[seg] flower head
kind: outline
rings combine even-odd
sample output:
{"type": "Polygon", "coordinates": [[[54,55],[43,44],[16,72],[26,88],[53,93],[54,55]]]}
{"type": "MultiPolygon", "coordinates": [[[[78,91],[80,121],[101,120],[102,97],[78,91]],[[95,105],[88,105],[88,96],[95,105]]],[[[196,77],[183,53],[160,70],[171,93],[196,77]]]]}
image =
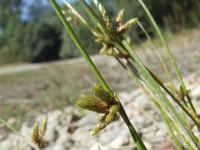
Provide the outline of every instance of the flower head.
{"type": "Polygon", "coordinates": [[[48,143],[44,140],[44,137],[47,125],[47,119],[46,115],[43,119],[41,127],[38,126],[40,125],[36,122],[34,125],[33,130],[32,128],[32,133],[31,138],[32,136],[32,142],[37,145],[38,145],[39,149],[40,148],[46,147],[44,146],[48,143]]]}
{"type": "Polygon", "coordinates": [[[95,135],[99,133],[102,130],[109,124],[114,121],[118,118],[118,113],[120,106],[113,96],[108,92],[100,85],[99,84],[95,84],[95,85],[93,88],[94,96],[88,95],[82,95],[80,99],[77,101],[77,105],[82,108],[85,109],[98,113],[103,114],[100,118],[96,126],[91,131],[91,135],[95,135]]]}

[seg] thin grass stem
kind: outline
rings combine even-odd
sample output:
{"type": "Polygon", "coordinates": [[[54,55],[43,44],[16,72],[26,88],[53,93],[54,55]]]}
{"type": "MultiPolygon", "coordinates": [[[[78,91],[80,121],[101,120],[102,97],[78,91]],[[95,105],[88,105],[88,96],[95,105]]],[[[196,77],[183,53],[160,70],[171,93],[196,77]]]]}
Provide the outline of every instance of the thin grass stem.
{"type": "MultiPolygon", "coordinates": [[[[114,96],[114,94],[101,74],[98,70],[96,66],[91,59],[87,53],[76,35],[72,29],[70,25],[62,13],[62,12],[59,7],[55,0],[50,0],[51,5],[52,5],[56,12],[59,17],[64,25],[68,33],[76,45],[79,49],[83,57],[90,67],[95,75],[97,79],[100,83],[110,94],[114,96]]],[[[122,105],[117,96],[117,100],[118,100],[121,107],[120,108],[119,112],[124,121],[129,129],[130,132],[137,146],[138,150],[146,150],[146,148],[143,142],[133,126],[130,121],[122,105]]],[[[81,0],[83,1],[85,0],[81,0]]]]}
{"type": "Polygon", "coordinates": [[[155,43],[154,43],[146,30],[140,22],[139,20],[137,23],[138,25],[144,33],[150,42],[154,51],[158,57],[165,72],[171,84],[172,89],[176,92],[177,90],[175,85],[173,81],[171,73],[170,73],[168,68],[165,62],[164,61],[163,57],[161,56],[156,46],[155,47],[155,43]]]}
{"type": "Polygon", "coordinates": [[[170,60],[175,70],[176,74],[177,77],[179,81],[182,86],[185,93],[187,93],[187,95],[186,95],[190,105],[194,113],[196,114],[196,110],[193,105],[190,97],[188,93],[187,89],[183,80],[183,78],[180,70],[179,69],[177,64],[176,63],[175,59],[169,46],[164,38],[164,37],[161,32],[156,22],[151,14],[149,10],[143,1],[144,0],[138,0],[138,1],[141,5],[151,22],[153,26],[154,27],[157,34],[165,48],[166,48],[169,60],[170,60]]]}
{"type": "Polygon", "coordinates": [[[134,59],[138,66],[136,67],[140,68],[141,72],[144,76],[146,80],[146,85],[147,83],[148,87],[159,100],[160,98],[160,102],[158,103],[162,103],[162,106],[164,106],[176,121],[177,125],[178,124],[182,131],[185,136],[189,142],[193,144],[193,147],[199,147],[199,143],[196,139],[191,131],[187,129],[187,128],[175,109],[169,101],[161,90],[158,85],[149,73],[148,71],[135,52],[130,46],[127,42],[128,41],[124,40],[122,42],[126,48],[132,58],[134,59]]]}

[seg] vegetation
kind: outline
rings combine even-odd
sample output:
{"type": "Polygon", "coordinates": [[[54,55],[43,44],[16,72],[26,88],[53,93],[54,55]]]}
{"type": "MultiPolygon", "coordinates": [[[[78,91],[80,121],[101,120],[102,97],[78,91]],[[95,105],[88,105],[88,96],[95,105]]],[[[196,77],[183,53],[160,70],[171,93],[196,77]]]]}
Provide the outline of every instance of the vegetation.
{"type": "MultiPolygon", "coordinates": [[[[73,60],[70,60],[59,62],[37,65],[36,66],[42,66],[35,70],[26,70],[9,72],[2,74],[2,70],[7,67],[2,67],[0,73],[0,89],[1,97],[0,108],[1,118],[10,122],[8,118],[14,117],[16,121],[12,126],[13,128],[18,130],[23,122],[29,120],[32,122],[35,118],[41,114],[46,113],[46,110],[50,111],[70,107],[77,100],[81,93],[90,93],[90,88],[94,85],[95,81],[87,65],[80,59],[73,60]]],[[[184,76],[193,76],[199,69],[199,56],[199,36],[200,30],[198,29],[187,30],[175,35],[170,35],[167,39],[167,41],[173,49],[174,54],[178,63],[183,71],[184,76]],[[192,54],[189,49],[194,49],[192,54]],[[186,55],[185,59],[181,59],[186,55]],[[197,55],[193,56],[195,52],[197,55]]],[[[94,56],[93,59],[109,84],[115,92],[125,91],[128,92],[133,91],[138,87],[129,74],[125,73],[123,68],[111,57],[94,56]]],[[[146,64],[154,69],[156,74],[162,79],[166,79],[166,75],[163,72],[159,63],[156,58],[152,53],[153,50],[150,46],[149,42],[147,41],[140,47],[136,47],[140,56],[146,60],[146,64]]],[[[13,65],[14,69],[19,68],[24,65],[13,65]]],[[[79,110],[81,118],[84,113],[80,110],[79,110]]],[[[169,63],[168,59],[166,57],[164,62],[169,63]]],[[[6,133],[11,131],[6,128],[6,133]]],[[[135,111],[139,111],[136,106],[135,111]]],[[[7,68],[11,69],[10,64],[7,68]]],[[[29,65],[34,67],[35,65],[29,65]]],[[[193,100],[198,100],[198,98],[193,100]]]]}
{"type": "Polygon", "coordinates": [[[24,0],[0,0],[0,31],[1,29],[0,38],[0,61],[3,63],[22,61],[38,62],[58,59],[59,52],[61,45],[62,39],[61,41],[62,27],[57,23],[57,19],[51,10],[44,4],[39,1],[34,1],[33,5],[27,6],[29,11],[27,12],[28,18],[21,12],[25,6],[24,0]],[[37,6],[39,2],[41,5],[37,6]]]}
{"type": "MultiPolygon", "coordinates": [[[[20,61],[39,62],[55,60],[75,57],[80,55],[76,50],[75,46],[71,44],[72,40],[76,45],[96,76],[98,83],[93,89],[95,96],[84,95],[77,104],[85,109],[104,114],[92,131],[92,135],[98,134],[120,115],[129,129],[134,141],[139,149],[146,149],[146,148],[141,138],[130,121],[117,95],[101,74],[101,73],[91,59],[89,55],[98,52],[114,57],[120,63],[124,69],[132,74],[136,80],[152,97],[152,101],[160,112],[169,130],[171,137],[178,149],[182,150],[186,147],[191,150],[200,148],[200,143],[198,138],[193,132],[193,128],[200,128],[200,120],[193,104],[186,86],[183,81],[181,73],[173,57],[173,55],[152,15],[156,18],[160,27],[167,30],[174,31],[179,31],[185,27],[197,26],[199,22],[199,2],[196,0],[185,0],[183,3],[176,0],[171,3],[167,3],[167,1],[144,1],[140,0],[131,2],[130,1],[124,2],[116,0],[111,1],[101,0],[106,8],[110,8],[108,13],[104,8],[97,0],[95,0],[89,6],[85,1],[75,2],[71,5],[69,3],[65,6],[58,7],[54,0],[50,0],[62,21],[65,26],[65,28],[62,27],[52,10],[45,4],[37,5],[37,1],[33,1],[33,5],[29,6],[28,18],[24,17],[22,11],[24,4],[22,0],[0,0],[0,61],[4,63],[20,61]],[[154,51],[158,56],[171,85],[167,86],[157,77],[153,71],[148,68],[136,53],[133,43],[137,43],[146,39],[150,40],[154,51]],[[176,73],[180,85],[175,85],[167,66],[163,60],[162,56],[150,37],[150,34],[152,37],[156,36],[161,39],[161,44],[165,47],[170,61],[176,73]],[[126,8],[127,16],[124,16],[124,10],[119,11],[117,16],[115,12],[122,8],[126,8]],[[138,18],[129,19],[133,14],[138,18]],[[64,33],[65,29],[67,29],[70,36],[64,33]],[[100,91],[94,90],[97,85],[100,91]],[[133,30],[129,30],[132,26],[133,30]]],[[[71,91],[66,94],[66,86],[65,89],[55,94],[61,99],[74,99],[75,95],[73,89],[68,87],[71,91]]],[[[36,125],[34,138],[37,144],[42,147],[44,146],[42,142],[45,130],[39,135],[39,127],[36,125]]],[[[53,77],[52,82],[56,85],[53,90],[60,88],[61,85],[58,77],[53,77]]],[[[44,85],[41,90],[45,91],[49,85],[44,85]]],[[[13,113],[12,106],[6,110],[13,113]]],[[[48,94],[48,99],[54,100],[55,97],[51,98],[48,94]]],[[[24,98],[32,98],[29,94],[24,98]]]]}
{"type": "MultiPolygon", "coordinates": [[[[0,63],[19,62],[23,61],[32,62],[41,62],[76,57],[80,55],[77,51],[70,38],[65,33],[63,28],[51,8],[44,2],[38,1],[40,0],[32,1],[29,5],[27,1],[21,0],[0,0],[0,63]],[[26,8],[26,12],[22,11],[26,8]]],[[[199,24],[200,16],[199,10],[200,6],[198,0],[184,0],[184,2],[180,0],[174,0],[171,4],[166,0],[158,0],[148,1],[144,1],[159,24],[163,29],[171,31],[179,31],[184,28],[196,26],[199,24]]],[[[132,17],[138,17],[149,34],[154,35],[153,27],[149,26],[147,17],[139,4],[135,1],[123,0],[125,1],[117,0],[100,0],[109,10],[108,14],[114,20],[116,11],[122,8],[126,9],[126,14],[125,19],[132,17]]],[[[96,54],[99,46],[91,41],[95,39],[89,34],[87,29],[80,25],[75,31],[82,41],[87,50],[91,54],[96,54]]],[[[146,39],[144,34],[139,27],[135,27],[129,31],[129,34],[136,43],[140,42],[146,39]]],[[[76,1],[71,5],[78,10],[81,7],[79,3],[76,1]]],[[[66,6],[61,6],[65,9],[66,6]]],[[[94,5],[90,6],[94,8],[94,5]]],[[[76,25],[79,22],[75,22],[76,25]]]]}
{"type": "Polygon", "coordinates": [[[183,150],[186,146],[188,150],[200,149],[200,142],[198,137],[194,133],[192,129],[194,126],[200,130],[200,119],[193,104],[186,86],[183,80],[182,75],[175,61],[171,50],[165,40],[158,26],[144,2],[141,0],[137,1],[142,7],[149,20],[156,32],[167,52],[171,65],[175,71],[179,83],[178,87],[174,82],[166,65],[163,60],[162,56],[154,43],[152,42],[155,52],[158,56],[165,72],[169,78],[170,86],[167,86],[148,68],[137,54],[128,37],[125,33],[133,26],[138,26],[151,41],[150,36],[138,18],[134,18],[124,22],[124,10],[119,11],[117,16],[115,22],[111,21],[103,5],[96,0],[92,0],[95,6],[98,11],[96,13],[93,8],[84,1],[79,1],[89,18],[84,19],[84,16],[80,15],[70,4],[66,2],[67,7],[73,15],[66,16],[67,13],[62,11],[55,0],[50,0],[51,3],[69,35],[80,51],[83,57],[93,72],[99,85],[97,89],[94,87],[95,97],[89,96],[88,95],[84,96],[78,101],[78,105],[85,109],[91,110],[99,113],[103,113],[105,115],[100,120],[96,127],[92,131],[93,135],[98,133],[113,121],[115,120],[115,114],[118,112],[123,119],[129,130],[138,150],[147,150],[141,138],[130,121],[123,106],[122,105],[117,95],[110,87],[86,51],[81,41],[72,28],[68,20],[79,20],[79,23],[83,24],[87,29],[89,29],[94,36],[96,42],[102,45],[100,52],[101,54],[105,54],[113,57],[121,64],[124,69],[130,72],[141,86],[148,92],[152,99],[152,101],[160,112],[169,130],[172,139],[178,150],[183,150]],[[116,105],[118,109],[114,109],[113,113],[109,119],[107,118],[112,111],[109,109],[116,105]],[[193,124],[192,127],[188,124],[193,124]]]}

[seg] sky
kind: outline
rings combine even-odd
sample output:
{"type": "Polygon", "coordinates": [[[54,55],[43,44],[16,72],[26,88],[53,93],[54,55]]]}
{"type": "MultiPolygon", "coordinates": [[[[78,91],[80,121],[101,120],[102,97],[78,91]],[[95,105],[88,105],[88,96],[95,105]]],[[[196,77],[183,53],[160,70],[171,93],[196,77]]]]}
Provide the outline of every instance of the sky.
{"type": "MultiPolygon", "coordinates": [[[[28,7],[27,9],[28,5],[32,5],[30,4],[34,3],[34,0],[24,0],[25,4],[25,6],[23,6],[22,11],[22,18],[23,20],[27,20],[28,18],[27,13],[28,15],[27,11],[28,13],[28,7]]],[[[46,5],[51,7],[48,0],[43,0],[45,1],[40,1],[46,5]]],[[[58,4],[62,5],[63,4],[63,0],[55,0],[59,3],[58,4]]],[[[75,0],[66,0],[69,2],[73,3],[75,0]]]]}

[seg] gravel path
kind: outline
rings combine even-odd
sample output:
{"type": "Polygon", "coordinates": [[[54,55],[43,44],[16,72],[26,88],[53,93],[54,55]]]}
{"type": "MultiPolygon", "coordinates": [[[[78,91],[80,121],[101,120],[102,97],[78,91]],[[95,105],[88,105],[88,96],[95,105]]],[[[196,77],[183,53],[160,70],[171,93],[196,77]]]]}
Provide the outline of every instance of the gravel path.
{"type": "MultiPolygon", "coordinates": [[[[48,143],[49,143],[45,150],[99,150],[100,147],[103,150],[134,150],[136,149],[126,127],[121,120],[115,122],[110,125],[99,135],[95,137],[89,136],[89,131],[95,124],[95,114],[87,111],[84,117],[79,118],[80,110],[73,107],[66,107],[64,111],[58,110],[47,113],[48,117],[48,125],[45,137],[48,143]]],[[[107,74],[106,79],[113,82],[115,87],[119,86],[126,91],[119,93],[126,110],[132,122],[141,135],[147,147],[151,150],[173,150],[173,147],[168,138],[166,126],[164,125],[161,117],[152,104],[148,96],[145,96],[141,89],[136,89],[132,92],[125,90],[133,85],[125,74],[122,74],[122,70],[114,59],[106,56],[93,56],[93,58],[104,74],[107,74]],[[121,78],[125,79],[122,81],[119,79],[121,78]]],[[[173,52],[183,73],[186,78],[186,81],[193,97],[198,113],[200,113],[200,72],[199,74],[200,66],[200,31],[195,30],[186,36],[182,35],[183,37],[175,39],[169,43],[173,50],[173,52]]],[[[0,149],[5,150],[11,150],[15,149],[24,150],[33,150],[27,145],[27,140],[30,141],[30,132],[33,124],[28,121],[23,123],[22,127],[20,131],[26,138],[22,138],[18,135],[13,133],[6,135],[0,134],[0,149]]],[[[51,66],[51,64],[56,65],[63,65],[68,64],[73,67],[73,64],[80,64],[85,67],[83,60],[79,58],[66,61],[61,61],[48,64],[32,64],[9,67],[0,67],[0,76],[38,70],[51,66]]],[[[145,46],[144,51],[138,51],[139,56],[144,59],[146,64],[158,74],[165,79],[165,76],[157,59],[152,53],[151,48],[145,46]]],[[[13,124],[13,119],[11,118],[8,123],[13,124]]],[[[35,120],[41,121],[42,115],[35,120]]],[[[169,61],[165,56],[165,63],[169,61]]],[[[4,126],[0,128],[6,128],[4,126]]]]}
{"type": "MultiPolygon", "coordinates": [[[[121,119],[111,124],[97,136],[91,137],[89,134],[90,129],[95,125],[96,121],[96,117],[94,113],[90,112],[86,112],[86,116],[79,118],[80,110],[74,107],[66,107],[63,111],[59,110],[52,111],[47,113],[48,119],[48,124],[46,133],[45,138],[49,145],[43,150],[99,150],[100,147],[103,150],[136,150],[127,128],[121,119]]],[[[137,89],[132,92],[123,92],[119,94],[128,115],[131,121],[138,131],[142,137],[145,143],[149,150],[175,150],[168,137],[166,125],[163,122],[161,117],[152,104],[148,96],[146,96],[141,89],[137,89]]],[[[7,137],[0,136],[0,148],[7,150],[12,150],[17,147],[21,150],[32,150],[28,144],[26,140],[30,141],[30,133],[32,126],[29,122],[25,122],[22,126],[20,132],[27,138],[25,139],[20,137],[16,134],[11,134],[7,137]]],[[[193,99],[198,112],[200,114],[200,79],[199,77],[200,73],[196,73],[189,76],[186,80],[188,87],[191,91],[191,95],[193,99]]],[[[42,115],[35,120],[41,121],[43,117],[42,115]]]]}
{"type": "Polygon", "coordinates": [[[12,66],[1,67],[0,70],[0,76],[3,75],[7,75],[11,74],[22,73],[24,72],[37,70],[42,68],[44,66],[40,64],[25,64],[27,65],[12,66]]]}

